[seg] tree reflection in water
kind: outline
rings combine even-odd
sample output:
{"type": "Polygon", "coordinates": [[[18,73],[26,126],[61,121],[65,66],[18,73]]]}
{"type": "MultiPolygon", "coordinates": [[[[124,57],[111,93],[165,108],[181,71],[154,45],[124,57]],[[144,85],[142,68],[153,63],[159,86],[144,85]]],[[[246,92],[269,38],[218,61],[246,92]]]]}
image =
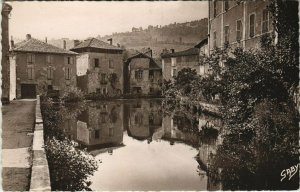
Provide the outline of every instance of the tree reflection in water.
{"type": "Polygon", "coordinates": [[[68,139],[64,133],[64,129],[61,129],[62,123],[67,119],[76,119],[78,114],[84,109],[84,105],[77,104],[74,106],[71,105],[67,106],[63,106],[59,104],[54,104],[49,100],[44,100],[42,106],[42,110],[44,125],[45,148],[49,166],[50,173],[51,185],[52,190],[74,191],[85,190],[92,190],[88,187],[92,184],[87,179],[98,169],[98,165],[94,157],[89,154],[83,149],[79,149],[77,143],[68,139]]]}
{"type": "Polygon", "coordinates": [[[199,127],[197,126],[200,113],[189,110],[190,107],[181,106],[177,103],[172,101],[163,101],[163,107],[165,114],[173,115],[175,123],[180,130],[184,132],[191,132],[197,136],[199,149],[199,153],[196,158],[199,164],[198,171],[199,175],[206,174],[208,177],[207,190],[290,190],[299,188],[299,176],[298,171],[289,181],[288,176],[281,181],[282,177],[281,173],[283,170],[299,164],[299,159],[298,144],[299,138],[298,117],[292,105],[285,103],[276,103],[269,101],[264,101],[257,105],[254,109],[253,117],[249,118],[249,122],[244,124],[220,125],[223,127],[219,131],[212,126],[205,126],[209,124],[199,127]]]}
{"type": "Polygon", "coordinates": [[[223,190],[290,190],[299,188],[299,175],[297,172],[290,180],[287,178],[281,182],[282,177],[281,173],[283,170],[299,164],[298,142],[299,138],[299,133],[297,116],[292,108],[285,104],[275,104],[271,102],[265,101],[255,107],[254,116],[244,129],[230,129],[231,132],[225,135],[222,145],[218,147],[216,155],[212,158],[211,173],[213,180],[221,180],[223,190]],[[217,174],[221,178],[216,178],[217,174]],[[219,169],[220,174],[217,173],[219,169]]]}

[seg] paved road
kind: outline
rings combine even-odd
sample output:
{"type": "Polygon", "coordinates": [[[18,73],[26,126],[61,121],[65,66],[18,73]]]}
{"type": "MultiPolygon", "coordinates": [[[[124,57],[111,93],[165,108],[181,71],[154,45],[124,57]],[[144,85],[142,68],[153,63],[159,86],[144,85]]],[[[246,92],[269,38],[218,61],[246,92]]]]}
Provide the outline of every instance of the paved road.
{"type": "Polygon", "coordinates": [[[35,113],[35,100],[16,100],[18,101],[13,101],[8,105],[2,106],[2,186],[3,190],[16,191],[20,191],[29,190],[30,183],[31,165],[31,160],[32,156],[31,149],[33,137],[32,133],[34,129],[35,113]]]}

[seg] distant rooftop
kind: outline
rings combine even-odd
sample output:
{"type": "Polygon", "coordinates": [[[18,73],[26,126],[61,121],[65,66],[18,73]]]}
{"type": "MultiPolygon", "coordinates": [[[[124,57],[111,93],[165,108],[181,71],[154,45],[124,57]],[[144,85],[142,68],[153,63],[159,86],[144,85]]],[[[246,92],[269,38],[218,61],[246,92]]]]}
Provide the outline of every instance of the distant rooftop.
{"type": "Polygon", "coordinates": [[[163,55],[162,54],[162,58],[176,57],[183,56],[198,55],[199,55],[199,49],[197,48],[192,48],[182,51],[171,53],[167,53],[163,55]]]}
{"type": "Polygon", "coordinates": [[[133,56],[128,58],[126,62],[127,63],[129,63],[132,59],[137,58],[149,58],[150,60],[150,69],[161,69],[161,65],[160,60],[156,59],[153,58],[144,53],[137,53],[137,54],[133,56]]]}
{"type": "Polygon", "coordinates": [[[51,45],[36,39],[30,37],[32,36],[28,35],[27,34],[27,39],[23,41],[16,44],[15,45],[12,49],[12,51],[17,52],[29,52],[44,53],[63,54],[69,54],[76,55],[77,53],[67,50],[51,45]]]}
{"type": "Polygon", "coordinates": [[[100,40],[95,38],[92,38],[88,39],[82,42],[73,48],[70,49],[73,50],[73,51],[77,49],[88,48],[94,48],[110,50],[123,50],[122,48],[115,46],[100,40]]]}

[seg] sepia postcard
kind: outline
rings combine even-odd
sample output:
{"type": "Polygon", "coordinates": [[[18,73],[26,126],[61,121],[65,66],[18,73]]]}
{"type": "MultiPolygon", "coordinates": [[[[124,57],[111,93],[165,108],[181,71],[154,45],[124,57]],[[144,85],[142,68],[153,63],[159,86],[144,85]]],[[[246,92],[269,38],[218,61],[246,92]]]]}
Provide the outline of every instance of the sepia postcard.
{"type": "Polygon", "coordinates": [[[201,1],[2,1],[1,28],[1,174],[2,190],[7,191],[200,191],[220,191],[299,190],[299,108],[300,104],[299,69],[299,35],[298,0],[208,0],[201,1]]]}

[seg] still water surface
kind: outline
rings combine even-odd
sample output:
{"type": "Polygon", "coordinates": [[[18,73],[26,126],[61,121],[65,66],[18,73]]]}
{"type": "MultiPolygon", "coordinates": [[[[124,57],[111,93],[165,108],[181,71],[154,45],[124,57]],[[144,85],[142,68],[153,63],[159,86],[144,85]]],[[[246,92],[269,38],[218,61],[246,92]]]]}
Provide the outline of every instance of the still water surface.
{"type": "MultiPolygon", "coordinates": [[[[83,149],[85,148],[99,160],[103,161],[99,165],[98,169],[91,178],[92,183],[91,188],[94,190],[207,190],[207,177],[205,171],[200,169],[198,161],[200,145],[197,140],[197,135],[193,133],[186,133],[180,129],[180,125],[188,127],[193,126],[197,128],[200,126],[199,121],[193,124],[185,119],[176,118],[176,114],[164,114],[162,110],[161,100],[151,99],[153,100],[120,101],[98,102],[92,102],[77,116],[76,121],[65,119],[65,132],[69,138],[78,141],[83,149]]],[[[206,123],[208,120],[202,118],[202,123],[206,123]]]]}
{"type": "MultiPolygon", "coordinates": [[[[280,182],[282,170],[298,163],[299,159],[286,150],[275,152],[267,146],[260,145],[255,148],[248,149],[248,137],[237,137],[226,135],[220,118],[204,114],[192,107],[179,105],[175,103],[168,104],[158,99],[142,99],[140,100],[122,100],[95,102],[88,102],[83,107],[75,106],[79,112],[74,115],[62,115],[62,120],[59,128],[63,130],[65,136],[79,143],[79,149],[85,149],[101,162],[93,175],[88,178],[92,183],[90,187],[93,190],[124,190],[128,191],[135,190],[246,190],[281,189],[295,189],[299,187],[297,173],[294,178],[280,182]]],[[[267,141],[271,137],[267,135],[263,138],[267,141]]],[[[64,107],[60,107],[59,112],[64,111],[64,107]]],[[[296,135],[296,132],[288,135],[296,135]]],[[[285,147],[277,145],[281,148],[285,147]]]]}

